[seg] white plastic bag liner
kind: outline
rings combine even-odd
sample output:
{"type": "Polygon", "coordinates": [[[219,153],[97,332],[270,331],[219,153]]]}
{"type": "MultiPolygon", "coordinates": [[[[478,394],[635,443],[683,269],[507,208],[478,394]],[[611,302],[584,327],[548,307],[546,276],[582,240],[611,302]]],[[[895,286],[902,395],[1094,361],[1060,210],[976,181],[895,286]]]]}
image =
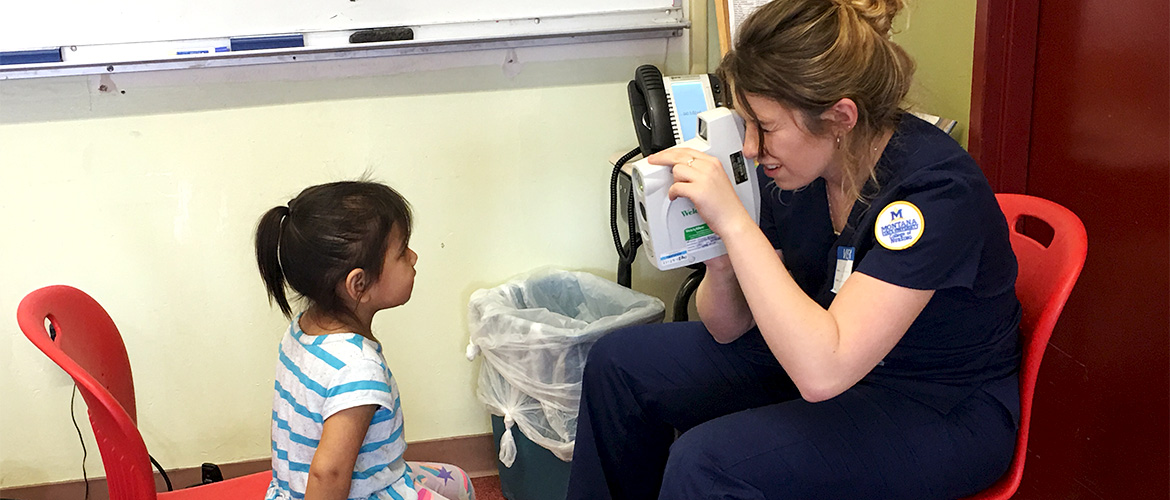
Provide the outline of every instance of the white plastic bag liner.
{"type": "Polygon", "coordinates": [[[583,368],[588,351],[601,336],[621,327],[662,321],[665,309],[661,300],[588,273],[545,268],[534,271],[493,288],[476,290],[469,299],[470,359],[478,352],[484,355],[477,395],[493,414],[504,417],[506,428],[500,442],[500,461],[510,468],[515,457],[515,445],[510,430],[515,423],[527,438],[549,450],[563,461],[570,461],[574,442],[583,368]]]}

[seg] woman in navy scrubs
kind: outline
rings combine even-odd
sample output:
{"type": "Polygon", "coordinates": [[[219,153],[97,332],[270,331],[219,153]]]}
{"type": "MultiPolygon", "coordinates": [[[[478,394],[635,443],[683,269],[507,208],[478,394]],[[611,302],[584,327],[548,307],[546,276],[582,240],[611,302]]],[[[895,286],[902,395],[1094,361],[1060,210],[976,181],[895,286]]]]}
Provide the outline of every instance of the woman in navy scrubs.
{"type": "Polygon", "coordinates": [[[738,200],[716,159],[692,150],[671,149],[650,157],[653,163],[675,166],[671,195],[689,198],[729,252],[711,261],[695,298],[702,322],[640,326],[613,333],[594,345],[586,365],[569,490],[570,500],[629,499],[951,499],[973,494],[993,483],[1010,465],[1018,422],[1019,304],[1013,292],[1017,269],[1005,219],[982,172],[967,153],[946,134],[900,109],[914,68],[907,54],[889,39],[890,22],[902,6],[901,0],[775,0],[747,18],[720,68],[747,123],[744,153],[758,162],[763,202],[758,227],[738,200]]]}

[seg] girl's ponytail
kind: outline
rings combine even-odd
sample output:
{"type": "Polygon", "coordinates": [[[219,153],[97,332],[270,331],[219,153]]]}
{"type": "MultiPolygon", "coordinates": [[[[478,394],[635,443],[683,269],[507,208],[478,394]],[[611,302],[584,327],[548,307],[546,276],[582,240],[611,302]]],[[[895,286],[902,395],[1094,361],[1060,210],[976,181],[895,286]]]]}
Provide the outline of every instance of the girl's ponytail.
{"type": "Polygon", "coordinates": [[[259,271],[263,280],[269,296],[270,304],[274,300],[286,317],[291,317],[292,312],[286,294],[284,273],[280,264],[279,246],[281,234],[285,218],[289,216],[291,210],[286,206],[278,206],[267,211],[261,218],[258,224],[255,240],[255,250],[259,271]]]}

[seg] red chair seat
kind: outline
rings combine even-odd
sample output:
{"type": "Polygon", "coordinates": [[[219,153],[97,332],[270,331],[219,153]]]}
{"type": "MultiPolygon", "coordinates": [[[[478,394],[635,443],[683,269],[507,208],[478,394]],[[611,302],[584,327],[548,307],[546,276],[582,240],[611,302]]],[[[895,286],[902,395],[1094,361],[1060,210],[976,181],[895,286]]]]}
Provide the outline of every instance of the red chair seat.
{"type": "Polygon", "coordinates": [[[1069,295],[1078,278],[1087,254],[1087,234],[1081,221],[1074,213],[1056,203],[1037,197],[1015,194],[998,194],[997,199],[1007,219],[1013,249],[1019,264],[1016,292],[1023,310],[1020,328],[1023,355],[1020,374],[1020,426],[1012,462],[1007,472],[991,487],[965,500],[1004,500],[1010,498],[1020,486],[1025,461],[1033,398],[1040,364],[1054,327],[1069,295]],[[1049,225],[1053,232],[1053,238],[1047,246],[1018,231],[1020,220],[1025,217],[1037,219],[1049,225]]]}
{"type": "Polygon", "coordinates": [[[158,494],[158,500],[259,500],[263,499],[273,475],[270,471],[266,471],[204,485],[158,494]]]}

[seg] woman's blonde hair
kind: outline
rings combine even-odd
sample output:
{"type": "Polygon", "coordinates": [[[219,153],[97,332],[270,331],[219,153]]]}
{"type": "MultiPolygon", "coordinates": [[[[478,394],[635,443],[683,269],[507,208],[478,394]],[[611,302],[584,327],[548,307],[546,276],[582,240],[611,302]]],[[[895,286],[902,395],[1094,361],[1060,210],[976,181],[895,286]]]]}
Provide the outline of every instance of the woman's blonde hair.
{"type": "MultiPolygon", "coordinates": [[[[744,97],[749,94],[772,99],[802,113],[805,128],[817,135],[830,133],[820,115],[844,97],[853,100],[858,108],[858,124],[848,133],[838,136],[845,154],[845,192],[857,199],[865,182],[874,176],[872,165],[877,156],[869,150],[873,140],[884,132],[895,128],[902,113],[902,103],[909,89],[915,65],[906,52],[890,39],[892,20],[904,6],[903,0],[773,0],[750,15],[739,28],[733,47],[722,60],[718,72],[734,89],[736,104],[752,119],[757,118],[744,97]]],[[[759,131],[759,145],[763,149],[763,132],[759,131]]]]}

